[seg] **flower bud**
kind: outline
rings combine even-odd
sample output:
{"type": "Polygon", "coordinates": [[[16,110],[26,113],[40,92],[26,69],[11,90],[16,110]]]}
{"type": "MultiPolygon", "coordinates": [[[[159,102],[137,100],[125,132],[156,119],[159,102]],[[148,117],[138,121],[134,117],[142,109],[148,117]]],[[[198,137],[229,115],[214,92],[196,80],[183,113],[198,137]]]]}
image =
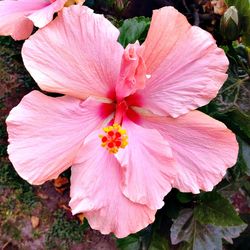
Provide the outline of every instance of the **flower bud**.
{"type": "Polygon", "coordinates": [[[117,10],[120,11],[124,9],[126,5],[126,2],[128,1],[124,0],[116,0],[115,3],[117,10]]]}
{"type": "Polygon", "coordinates": [[[232,41],[237,39],[239,36],[240,30],[239,25],[239,21],[238,12],[235,6],[230,6],[224,14],[221,19],[220,26],[220,30],[222,35],[225,39],[230,40],[232,41]]]}

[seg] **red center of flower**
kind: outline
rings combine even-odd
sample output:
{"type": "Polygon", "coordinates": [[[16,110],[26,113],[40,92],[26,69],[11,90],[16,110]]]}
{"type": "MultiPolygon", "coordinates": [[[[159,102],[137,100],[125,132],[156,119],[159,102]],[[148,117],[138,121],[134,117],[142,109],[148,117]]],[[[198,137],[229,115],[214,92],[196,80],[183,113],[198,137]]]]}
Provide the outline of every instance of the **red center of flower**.
{"type": "Polygon", "coordinates": [[[148,78],[146,65],[142,57],[142,51],[139,42],[133,44],[129,44],[124,51],[123,55],[120,70],[120,74],[116,86],[115,90],[109,95],[113,101],[112,106],[112,112],[115,112],[114,117],[112,121],[113,126],[109,126],[104,129],[105,135],[100,135],[102,142],[102,146],[106,148],[110,153],[118,153],[119,148],[123,148],[128,144],[127,140],[128,138],[125,130],[120,127],[123,123],[124,119],[138,120],[138,116],[134,110],[129,106],[135,106],[132,104],[139,104],[140,100],[136,94],[136,90],[145,88],[146,79],[148,78]]]}

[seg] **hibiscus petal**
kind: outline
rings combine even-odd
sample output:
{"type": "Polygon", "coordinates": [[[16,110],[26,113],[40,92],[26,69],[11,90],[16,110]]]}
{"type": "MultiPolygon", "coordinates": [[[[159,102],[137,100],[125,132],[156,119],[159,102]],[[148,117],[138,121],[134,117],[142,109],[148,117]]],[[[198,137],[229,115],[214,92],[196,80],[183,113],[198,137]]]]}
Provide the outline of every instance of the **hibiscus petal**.
{"type": "Polygon", "coordinates": [[[17,107],[13,108],[7,119],[7,128],[9,136],[9,144],[8,149],[9,157],[19,175],[24,179],[33,184],[41,184],[48,180],[59,177],[57,176],[70,166],[83,142],[85,136],[100,125],[103,119],[100,113],[100,104],[92,100],[88,100],[84,101],[66,96],[57,98],[49,97],[37,91],[34,91],[24,97],[17,107]]]}
{"type": "Polygon", "coordinates": [[[166,58],[180,38],[182,39],[185,34],[190,28],[191,26],[188,22],[185,16],[180,13],[172,7],[165,7],[158,10],[154,10],[150,27],[148,34],[145,41],[142,46],[144,47],[143,52],[143,58],[145,61],[147,68],[148,74],[152,74],[160,65],[166,58]]]}
{"type": "Polygon", "coordinates": [[[99,230],[104,234],[108,234],[112,232],[118,237],[124,237],[131,233],[135,233],[153,222],[156,211],[151,209],[146,206],[132,202],[124,196],[121,190],[122,174],[122,170],[116,158],[105,149],[101,147],[101,141],[98,137],[98,132],[96,131],[87,137],[83,146],[78,155],[79,156],[72,168],[71,179],[71,199],[70,204],[73,214],[83,212],[89,223],[92,228],[99,230]]]}
{"type": "Polygon", "coordinates": [[[227,169],[231,167],[236,163],[238,152],[238,145],[234,134],[222,123],[198,111],[193,111],[177,118],[153,116],[141,118],[141,125],[145,127],[157,129],[169,143],[173,152],[173,156],[176,162],[176,166],[171,173],[175,178],[173,186],[184,192],[188,192],[199,193],[199,189],[206,191],[211,191],[215,185],[219,183],[225,174],[227,169]]]}
{"type": "Polygon", "coordinates": [[[53,15],[64,7],[64,5],[67,0],[57,0],[52,3],[44,8],[40,9],[41,10],[36,11],[27,17],[33,22],[35,26],[41,28],[43,27],[53,20],[53,15]]]}
{"type": "Polygon", "coordinates": [[[0,35],[6,35],[4,36],[10,35],[16,40],[20,40],[28,38],[32,32],[33,28],[33,23],[25,17],[27,15],[35,11],[48,5],[45,1],[40,0],[36,1],[30,0],[19,0],[17,1],[5,0],[0,2],[0,35]]]}
{"type": "Polygon", "coordinates": [[[168,173],[173,166],[172,153],[168,142],[160,134],[156,129],[147,129],[137,125],[128,119],[123,121],[123,128],[126,129],[128,136],[128,144],[125,149],[120,149],[118,153],[115,155],[120,163],[124,173],[124,179],[122,187],[124,195],[134,202],[144,204],[153,209],[159,209],[164,205],[163,198],[171,189],[171,182],[172,180],[168,173]]]}
{"type": "Polygon", "coordinates": [[[102,15],[94,14],[88,7],[77,5],[62,9],[62,11],[56,19],[44,28],[37,32],[24,43],[22,53],[25,65],[38,84],[43,90],[65,94],[79,98],[85,98],[91,95],[104,97],[115,91],[115,84],[118,78],[123,50],[122,46],[116,41],[120,32],[106,19],[102,15]]]}
{"type": "MultiPolygon", "coordinates": [[[[31,34],[33,30],[33,23],[29,20],[26,18],[18,18],[18,20],[15,20],[13,24],[12,22],[9,27],[8,23],[5,27],[7,29],[7,33],[4,34],[8,35],[12,35],[10,36],[15,40],[23,40],[28,38],[31,34]],[[12,31],[9,33],[10,29],[12,31]]],[[[10,20],[11,19],[7,20],[10,21],[10,20]]]]}
{"type": "Polygon", "coordinates": [[[176,10],[170,7],[166,7],[154,12],[152,24],[149,34],[144,45],[144,58],[148,71],[151,77],[146,84],[146,88],[138,92],[142,97],[143,106],[155,113],[161,115],[170,115],[173,117],[177,117],[188,112],[206,104],[217,95],[218,91],[227,77],[226,72],[228,65],[228,60],[223,50],[217,47],[216,43],[211,34],[195,26],[191,27],[184,16],[176,10]]]}

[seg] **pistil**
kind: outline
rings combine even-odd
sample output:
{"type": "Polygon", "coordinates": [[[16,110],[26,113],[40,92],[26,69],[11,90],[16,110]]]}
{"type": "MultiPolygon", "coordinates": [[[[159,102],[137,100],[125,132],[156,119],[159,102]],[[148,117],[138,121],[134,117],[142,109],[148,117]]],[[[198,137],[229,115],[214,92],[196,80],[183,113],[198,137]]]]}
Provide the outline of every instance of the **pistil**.
{"type": "Polygon", "coordinates": [[[126,130],[121,126],[123,119],[124,116],[128,109],[128,106],[125,100],[123,100],[116,105],[116,110],[114,119],[114,123],[112,126],[108,126],[102,129],[105,133],[105,135],[99,135],[102,141],[101,146],[107,149],[109,152],[114,154],[118,152],[120,148],[124,148],[127,146],[128,142],[128,138],[126,130]]]}

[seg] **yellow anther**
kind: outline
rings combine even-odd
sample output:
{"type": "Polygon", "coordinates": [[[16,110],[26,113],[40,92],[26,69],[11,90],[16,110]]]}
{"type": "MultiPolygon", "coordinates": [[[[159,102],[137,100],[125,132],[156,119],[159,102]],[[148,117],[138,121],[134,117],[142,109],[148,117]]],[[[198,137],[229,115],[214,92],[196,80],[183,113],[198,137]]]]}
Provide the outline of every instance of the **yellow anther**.
{"type": "Polygon", "coordinates": [[[101,140],[102,141],[101,146],[107,149],[109,152],[114,154],[118,152],[119,150],[119,148],[125,148],[128,144],[128,138],[126,130],[121,127],[120,125],[115,123],[112,126],[108,126],[104,128],[103,127],[103,131],[105,132],[105,135],[99,135],[99,137],[101,140]]]}
{"type": "Polygon", "coordinates": [[[68,7],[75,4],[82,4],[86,1],[84,0],[68,0],[65,4],[65,5],[63,6],[68,7]]]}

